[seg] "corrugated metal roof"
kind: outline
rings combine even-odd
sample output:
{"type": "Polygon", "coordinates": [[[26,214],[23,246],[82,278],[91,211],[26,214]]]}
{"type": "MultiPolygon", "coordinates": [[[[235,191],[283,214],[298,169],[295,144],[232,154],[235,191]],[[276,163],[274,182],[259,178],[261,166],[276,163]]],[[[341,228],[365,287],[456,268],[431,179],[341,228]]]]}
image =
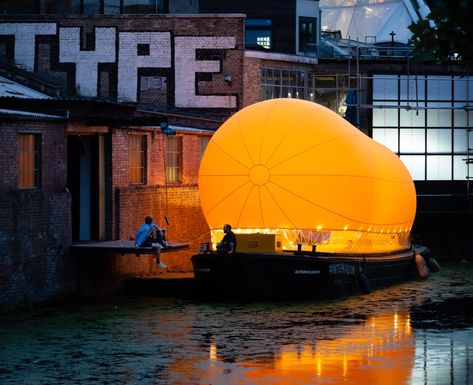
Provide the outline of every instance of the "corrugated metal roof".
{"type": "Polygon", "coordinates": [[[19,118],[32,118],[44,120],[64,120],[65,118],[60,116],[52,115],[45,114],[32,112],[7,109],[0,109],[0,116],[14,117],[19,118]]]}
{"type": "Polygon", "coordinates": [[[53,99],[47,95],[20,84],[16,82],[6,78],[0,75],[0,97],[11,97],[31,99],[53,99]]]}

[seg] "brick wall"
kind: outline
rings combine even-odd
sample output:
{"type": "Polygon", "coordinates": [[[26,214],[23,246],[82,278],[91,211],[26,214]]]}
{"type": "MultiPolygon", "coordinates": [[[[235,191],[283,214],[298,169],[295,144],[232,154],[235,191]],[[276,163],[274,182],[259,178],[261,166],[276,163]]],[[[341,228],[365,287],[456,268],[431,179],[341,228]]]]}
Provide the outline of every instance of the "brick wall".
{"type": "Polygon", "coordinates": [[[170,241],[191,242],[191,250],[164,255],[163,260],[172,271],[192,271],[190,256],[198,250],[200,243],[210,241],[209,230],[202,213],[198,194],[197,183],[198,171],[200,164],[201,142],[203,137],[210,137],[211,133],[191,133],[179,132],[177,136],[182,139],[182,178],[180,183],[174,184],[166,184],[164,163],[166,136],[158,132],[154,133],[147,130],[115,129],[112,134],[112,171],[113,239],[127,239],[134,237],[136,230],[143,222],[145,216],[152,215],[158,224],[167,228],[167,234],[170,241]],[[128,135],[140,133],[147,136],[147,171],[146,184],[140,185],[129,185],[128,178],[128,135]],[[164,220],[166,213],[170,223],[166,224],[164,220]]]}
{"type": "Polygon", "coordinates": [[[67,146],[64,123],[45,122],[23,121],[12,120],[10,121],[0,122],[0,176],[0,191],[16,191],[18,184],[18,133],[30,133],[41,134],[42,150],[42,182],[41,180],[42,191],[48,192],[57,191],[62,191],[66,187],[67,171],[67,165],[66,148],[67,146]]]}
{"type": "Polygon", "coordinates": [[[196,108],[208,111],[234,111],[239,108],[242,95],[242,72],[244,45],[244,16],[204,15],[192,15],[88,16],[66,16],[40,15],[30,16],[8,15],[8,19],[0,16],[0,52],[5,52],[7,62],[14,62],[22,68],[40,73],[60,84],[70,94],[78,93],[84,96],[135,102],[140,101],[157,105],[168,105],[184,109],[196,108]],[[160,78],[166,86],[162,91],[150,91],[145,85],[156,86],[156,81],[146,82],[152,78],[160,78]],[[11,44],[14,39],[15,50],[7,49],[11,44]],[[142,79],[145,89],[141,91],[142,79]]]}
{"type": "Polygon", "coordinates": [[[0,123],[0,176],[0,251],[0,310],[31,305],[32,303],[50,300],[62,294],[68,294],[77,291],[76,281],[75,264],[68,254],[68,248],[70,244],[70,194],[65,191],[66,183],[66,138],[64,125],[50,122],[29,122],[12,121],[0,123]],[[42,137],[42,189],[17,190],[18,169],[18,132],[40,133],[42,137]]]}
{"type": "Polygon", "coordinates": [[[260,95],[261,73],[261,60],[252,58],[244,58],[243,73],[243,83],[244,81],[243,94],[242,107],[248,106],[262,100],[260,95]]]}

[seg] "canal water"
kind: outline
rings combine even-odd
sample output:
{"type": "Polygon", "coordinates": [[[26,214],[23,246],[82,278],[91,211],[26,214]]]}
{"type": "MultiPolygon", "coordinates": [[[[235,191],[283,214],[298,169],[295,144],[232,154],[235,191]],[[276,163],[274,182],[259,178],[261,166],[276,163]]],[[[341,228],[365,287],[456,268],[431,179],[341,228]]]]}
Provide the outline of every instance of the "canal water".
{"type": "Polygon", "coordinates": [[[325,301],[309,301],[237,303],[211,303],[185,299],[122,296],[10,314],[0,315],[0,384],[62,384],[211,384],[215,385],[252,384],[361,384],[365,385],[416,384],[430,385],[473,384],[473,295],[473,263],[455,263],[442,267],[441,272],[430,276],[428,280],[420,280],[377,291],[368,295],[325,301]]]}

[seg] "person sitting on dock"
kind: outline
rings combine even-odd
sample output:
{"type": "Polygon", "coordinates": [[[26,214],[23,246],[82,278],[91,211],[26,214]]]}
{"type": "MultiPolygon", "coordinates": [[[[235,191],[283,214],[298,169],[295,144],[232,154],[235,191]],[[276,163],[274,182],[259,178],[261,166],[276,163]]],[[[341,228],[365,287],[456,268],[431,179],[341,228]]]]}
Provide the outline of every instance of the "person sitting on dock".
{"type": "Polygon", "coordinates": [[[138,229],[136,233],[135,240],[135,247],[151,247],[155,248],[156,252],[156,266],[163,269],[168,267],[160,261],[160,254],[161,250],[165,245],[165,239],[164,235],[163,230],[153,223],[153,218],[150,216],[145,216],[145,223],[141,225],[138,229]]]}
{"type": "Polygon", "coordinates": [[[236,249],[237,243],[235,234],[231,230],[231,225],[227,224],[225,224],[223,228],[223,230],[225,234],[222,240],[222,241],[217,244],[217,250],[219,253],[223,253],[227,254],[236,252],[236,249]]]}

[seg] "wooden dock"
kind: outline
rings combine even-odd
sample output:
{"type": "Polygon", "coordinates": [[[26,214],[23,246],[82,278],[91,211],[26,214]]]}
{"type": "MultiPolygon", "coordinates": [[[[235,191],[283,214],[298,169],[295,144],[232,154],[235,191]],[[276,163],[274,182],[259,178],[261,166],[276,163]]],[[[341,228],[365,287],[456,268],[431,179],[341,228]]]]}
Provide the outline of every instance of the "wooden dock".
{"type": "MultiPolygon", "coordinates": [[[[103,254],[101,255],[118,254],[120,255],[131,254],[139,255],[144,254],[155,254],[155,248],[149,247],[135,247],[134,241],[128,240],[115,240],[111,241],[103,241],[75,244],[70,247],[71,254],[81,256],[103,254]]],[[[168,242],[168,246],[161,249],[161,253],[184,250],[189,249],[189,243],[179,242],[168,242]]]]}

